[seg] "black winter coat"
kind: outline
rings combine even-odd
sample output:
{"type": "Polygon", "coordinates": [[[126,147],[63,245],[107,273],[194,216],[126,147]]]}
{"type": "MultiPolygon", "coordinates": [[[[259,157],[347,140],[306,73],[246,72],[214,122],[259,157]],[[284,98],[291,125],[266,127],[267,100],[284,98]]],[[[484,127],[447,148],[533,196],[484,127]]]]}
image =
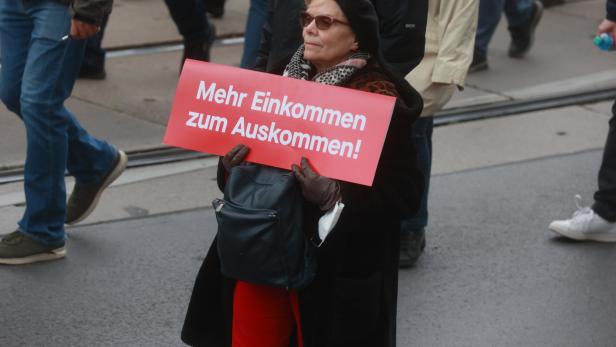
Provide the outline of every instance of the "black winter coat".
{"type": "MultiPolygon", "coordinates": [[[[304,347],[394,347],[396,338],[396,319],[399,236],[400,220],[414,214],[419,206],[423,179],[416,167],[415,151],[409,136],[413,122],[420,114],[422,107],[421,97],[416,92],[409,98],[416,101],[408,107],[399,98],[396,104],[372,187],[341,182],[341,193],[345,207],[336,226],[318,251],[318,266],[316,278],[312,284],[299,292],[304,347]]],[[[220,272],[220,264],[214,240],[198,274],[182,332],[182,340],[191,346],[216,347],[230,347],[234,281],[223,277],[220,272]]],[[[384,77],[368,67],[356,75],[350,83],[351,87],[361,88],[361,78],[384,77]]],[[[316,229],[308,232],[316,232],[317,215],[315,206],[306,206],[305,220],[316,229]]]]}
{"type": "MultiPolygon", "coordinates": [[[[377,12],[380,24],[381,49],[386,59],[403,78],[422,60],[424,53],[428,5],[428,0],[371,0],[377,12]]],[[[281,74],[291,57],[303,41],[299,19],[299,13],[305,8],[304,0],[271,0],[269,15],[262,36],[262,40],[256,65],[256,70],[281,74]]]]}

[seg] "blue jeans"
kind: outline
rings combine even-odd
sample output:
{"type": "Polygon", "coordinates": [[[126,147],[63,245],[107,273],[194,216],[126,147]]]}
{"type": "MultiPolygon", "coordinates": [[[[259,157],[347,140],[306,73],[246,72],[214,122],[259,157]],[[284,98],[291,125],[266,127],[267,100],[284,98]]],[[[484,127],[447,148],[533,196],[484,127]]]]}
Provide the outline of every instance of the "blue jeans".
{"type": "Polygon", "coordinates": [[[417,152],[417,160],[418,168],[424,176],[424,190],[421,199],[421,204],[418,212],[414,217],[402,222],[402,230],[419,230],[426,227],[428,223],[428,216],[427,205],[431,171],[432,153],[433,116],[428,117],[421,117],[416,120],[413,126],[411,137],[417,152]]]}
{"type": "Polygon", "coordinates": [[[475,49],[484,55],[487,54],[488,46],[501,18],[501,13],[504,11],[507,18],[509,27],[520,25],[530,18],[532,12],[534,0],[480,0],[478,24],[476,34],[475,49]]]}
{"type": "Polygon", "coordinates": [[[107,143],[91,137],[64,106],[64,101],[70,96],[80,65],[84,50],[85,40],[61,40],[69,33],[71,20],[68,7],[51,0],[1,0],[0,5],[0,47],[2,66],[0,72],[0,98],[7,108],[19,116],[25,124],[27,140],[27,150],[24,177],[24,185],[26,200],[26,210],[19,224],[19,230],[34,239],[50,245],[61,244],[65,239],[64,227],[66,200],[64,174],[66,169],[81,183],[92,183],[100,180],[113,164],[118,152],[107,143]]]}
{"type": "Polygon", "coordinates": [[[243,68],[251,68],[255,67],[259,47],[260,45],[263,28],[267,20],[269,0],[251,0],[245,31],[245,36],[244,49],[240,66],[243,68]]]}

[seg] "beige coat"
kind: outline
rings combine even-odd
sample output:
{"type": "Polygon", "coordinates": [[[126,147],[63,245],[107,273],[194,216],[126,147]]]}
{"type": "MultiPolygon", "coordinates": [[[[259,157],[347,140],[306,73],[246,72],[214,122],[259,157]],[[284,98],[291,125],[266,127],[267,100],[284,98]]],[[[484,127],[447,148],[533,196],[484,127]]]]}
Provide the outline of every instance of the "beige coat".
{"type": "Polygon", "coordinates": [[[443,107],[452,96],[456,88],[463,88],[467,73],[472,60],[477,22],[479,0],[429,0],[426,34],[425,56],[419,65],[405,77],[413,87],[418,90],[424,100],[424,110],[421,116],[431,116],[443,107]]]}

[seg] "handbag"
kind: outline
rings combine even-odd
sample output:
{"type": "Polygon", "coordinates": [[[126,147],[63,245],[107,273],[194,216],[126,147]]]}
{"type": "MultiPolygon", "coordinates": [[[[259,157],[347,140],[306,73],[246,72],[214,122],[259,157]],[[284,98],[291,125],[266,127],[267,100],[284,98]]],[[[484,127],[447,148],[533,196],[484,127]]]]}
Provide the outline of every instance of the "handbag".
{"type": "Polygon", "coordinates": [[[315,276],[316,268],[315,246],[305,237],[303,227],[303,198],[299,183],[292,172],[271,167],[250,164],[236,166],[231,169],[224,190],[224,199],[214,199],[213,204],[218,224],[217,248],[220,259],[222,274],[230,278],[247,282],[281,288],[302,288],[308,285],[315,276]]]}

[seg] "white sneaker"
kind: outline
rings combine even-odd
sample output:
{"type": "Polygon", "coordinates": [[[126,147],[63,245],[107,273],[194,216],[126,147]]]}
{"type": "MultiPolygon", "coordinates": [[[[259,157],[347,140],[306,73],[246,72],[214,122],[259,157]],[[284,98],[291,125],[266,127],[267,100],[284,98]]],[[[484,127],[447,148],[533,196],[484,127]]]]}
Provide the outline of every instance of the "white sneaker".
{"type": "Polygon", "coordinates": [[[549,225],[549,229],[558,234],[574,240],[586,240],[602,242],[616,242],[616,222],[609,222],[598,215],[589,207],[581,207],[581,195],[575,195],[577,209],[574,213],[571,219],[554,221],[549,225]]]}

